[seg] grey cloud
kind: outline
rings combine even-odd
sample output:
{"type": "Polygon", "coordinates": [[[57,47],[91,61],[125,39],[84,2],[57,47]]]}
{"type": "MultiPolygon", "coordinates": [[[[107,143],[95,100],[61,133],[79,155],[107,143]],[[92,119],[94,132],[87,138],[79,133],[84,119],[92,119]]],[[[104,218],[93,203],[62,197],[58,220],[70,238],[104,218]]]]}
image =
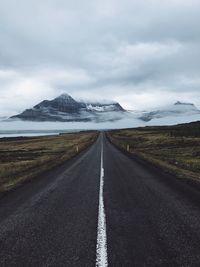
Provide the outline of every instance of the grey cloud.
{"type": "MultiPolygon", "coordinates": [[[[88,0],[84,1],[78,0],[73,1],[61,0],[43,0],[39,2],[23,0],[16,1],[10,0],[1,0],[0,7],[0,89],[1,96],[0,103],[3,108],[0,113],[10,113],[8,104],[12,96],[16,97],[16,106],[12,106],[12,113],[34,103],[39,100],[56,96],[60,92],[66,91],[77,97],[101,97],[103,91],[110,98],[115,98],[127,107],[138,106],[142,108],[147,106],[148,102],[142,98],[143,94],[145,99],[154,97],[153,105],[159,102],[160,92],[166,92],[166,101],[171,101],[180,95],[190,101],[199,98],[200,52],[199,48],[200,42],[200,18],[199,14],[200,4],[199,0],[170,0],[166,1],[152,0],[133,1],[127,0],[88,0]]],[[[200,106],[200,100],[196,100],[196,104],[200,106]]]]}

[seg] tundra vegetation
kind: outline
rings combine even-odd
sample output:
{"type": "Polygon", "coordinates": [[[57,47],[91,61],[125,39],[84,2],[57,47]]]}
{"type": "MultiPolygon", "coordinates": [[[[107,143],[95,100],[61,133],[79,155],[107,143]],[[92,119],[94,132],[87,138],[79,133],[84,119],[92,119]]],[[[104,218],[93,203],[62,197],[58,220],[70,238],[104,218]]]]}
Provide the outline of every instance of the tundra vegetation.
{"type": "Polygon", "coordinates": [[[86,148],[96,140],[98,133],[90,131],[92,132],[82,132],[78,133],[64,134],[56,136],[34,137],[0,138],[0,192],[4,192],[9,190],[15,187],[23,182],[31,179],[42,173],[62,163],[76,155],[79,152],[86,148]]]}
{"type": "Polygon", "coordinates": [[[137,156],[158,166],[167,171],[175,174],[181,178],[200,179],[200,122],[195,122],[193,123],[176,125],[176,126],[151,127],[147,127],[132,129],[117,130],[109,131],[107,134],[111,142],[122,149],[127,150],[133,155],[137,156]]]}

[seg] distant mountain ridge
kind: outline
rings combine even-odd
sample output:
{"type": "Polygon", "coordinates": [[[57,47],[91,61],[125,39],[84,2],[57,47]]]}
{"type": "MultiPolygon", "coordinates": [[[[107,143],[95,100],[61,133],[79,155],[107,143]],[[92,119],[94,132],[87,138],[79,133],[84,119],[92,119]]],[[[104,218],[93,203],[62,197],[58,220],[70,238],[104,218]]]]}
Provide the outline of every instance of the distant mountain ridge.
{"type": "Polygon", "coordinates": [[[44,100],[33,107],[34,108],[27,109],[21,113],[11,117],[13,119],[17,119],[29,121],[49,121],[72,122],[102,122],[115,121],[125,119],[136,119],[139,121],[150,122],[148,121],[167,118],[177,118],[181,116],[189,117],[196,116],[200,115],[200,111],[194,104],[190,103],[186,103],[178,101],[172,105],[148,112],[146,111],[126,111],[119,103],[111,101],[93,101],[95,102],[87,101],[78,101],[73,98],[67,94],[63,94],[52,100],[44,100]]]}
{"type": "Polygon", "coordinates": [[[140,118],[142,120],[147,122],[153,119],[156,119],[168,117],[172,117],[184,115],[193,115],[200,114],[200,111],[194,104],[190,103],[185,103],[178,101],[174,104],[174,105],[166,107],[161,108],[161,109],[149,112],[144,112],[140,118]]]}
{"type": "Polygon", "coordinates": [[[63,94],[52,100],[44,100],[30,109],[27,109],[20,114],[10,117],[13,118],[17,118],[22,120],[37,121],[94,121],[98,122],[105,121],[111,121],[121,119],[123,114],[126,112],[119,103],[115,102],[99,103],[95,103],[79,102],[74,99],[68,94],[63,94]]]}

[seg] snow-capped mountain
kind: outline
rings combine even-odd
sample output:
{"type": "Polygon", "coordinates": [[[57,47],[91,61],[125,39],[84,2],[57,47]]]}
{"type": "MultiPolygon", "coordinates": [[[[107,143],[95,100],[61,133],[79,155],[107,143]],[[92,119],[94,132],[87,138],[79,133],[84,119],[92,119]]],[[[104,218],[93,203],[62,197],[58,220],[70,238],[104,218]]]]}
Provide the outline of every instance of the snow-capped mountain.
{"type": "Polygon", "coordinates": [[[79,102],[74,99],[68,94],[63,94],[59,96],[52,100],[45,100],[36,105],[32,109],[27,109],[20,114],[10,117],[13,118],[17,118],[22,120],[37,121],[93,121],[97,122],[118,120],[122,118],[126,112],[119,103],[114,102],[100,103],[95,103],[79,102]]]}
{"type": "Polygon", "coordinates": [[[174,104],[174,105],[161,108],[158,110],[153,111],[149,112],[143,112],[143,113],[140,117],[141,120],[145,121],[149,121],[153,119],[157,119],[169,117],[186,116],[197,115],[199,114],[200,116],[200,111],[194,104],[190,103],[184,103],[179,101],[174,104]]]}
{"type": "Polygon", "coordinates": [[[168,106],[160,108],[156,110],[148,112],[146,111],[128,111],[124,110],[120,104],[116,102],[110,101],[97,102],[83,101],[78,101],[74,99],[68,94],[63,94],[52,100],[45,100],[36,105],[32,109],[27,109],[20,114],[10,117],[12,118],[29,121],[49,121],[72,122],[110,122],[127,119],[127,120],[132,121],[136,120],[140,125],[140,122],[151,123],[156,123],[163,120],[163,121],[170,120],[174,120],[178,122],[184,122],[184,117],[186,120],[186,122],[194,120],[200,118],[200,110],[193,104],[189,103],[177,102],[173,105],[168,106]]]}

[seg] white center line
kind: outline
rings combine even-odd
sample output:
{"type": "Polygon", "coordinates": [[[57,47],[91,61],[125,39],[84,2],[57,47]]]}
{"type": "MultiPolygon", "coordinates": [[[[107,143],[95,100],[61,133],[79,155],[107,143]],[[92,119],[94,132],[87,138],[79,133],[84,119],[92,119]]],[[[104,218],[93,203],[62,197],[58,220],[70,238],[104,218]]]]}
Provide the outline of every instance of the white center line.
{"type": "Polygon", "coordinates": [[[104,206],[103,194],[104,180],[104,176],[103,157],[103,139],[101,136],[101,163],[100,178],[100,182],[99,201],[98,222],[97,238],[96,255],[96,267],[104,267],[108,266],[107,257],[107,246],[106,227],[106,220],[104,206]]]}

